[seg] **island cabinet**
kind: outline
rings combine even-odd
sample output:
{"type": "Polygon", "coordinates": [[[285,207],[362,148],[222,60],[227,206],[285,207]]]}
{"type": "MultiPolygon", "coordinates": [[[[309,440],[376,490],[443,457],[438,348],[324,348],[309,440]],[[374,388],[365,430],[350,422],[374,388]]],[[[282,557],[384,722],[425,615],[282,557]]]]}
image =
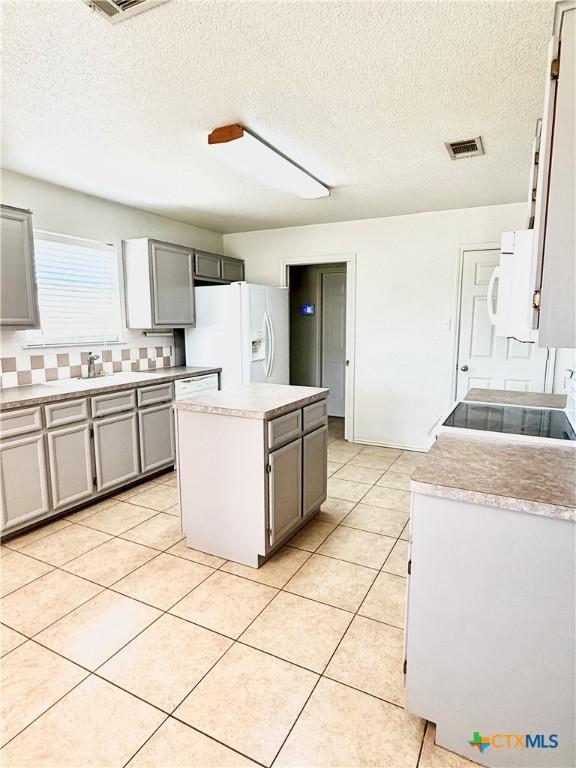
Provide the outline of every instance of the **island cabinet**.
{"type": "Polygon", "coordinates": [[[472,438],[440,437],[412,478],[411,543],[407,566],[408,588],[405,655],[406,710],[436,724],[436,744],[473,761],[496,768],[532,768],[536,766],[561,768],[576,764],[575,653],[576,502],[573,479],[576,468],[575,449],[472,438]],[[506,748],[506,734],[531,735],[532,747],[506,748]],[[476,732],[491,742],[482,753],[470,744],[476,732]]]}
{"type": "Polygon", "coordinates": [[[180,497],[183,530],[190,547],[256,568],[315,514],[327,495],[327,389],[266,384],[252,384],[233,390],[207,393],[175,404],[176,412],[180,497]]]}

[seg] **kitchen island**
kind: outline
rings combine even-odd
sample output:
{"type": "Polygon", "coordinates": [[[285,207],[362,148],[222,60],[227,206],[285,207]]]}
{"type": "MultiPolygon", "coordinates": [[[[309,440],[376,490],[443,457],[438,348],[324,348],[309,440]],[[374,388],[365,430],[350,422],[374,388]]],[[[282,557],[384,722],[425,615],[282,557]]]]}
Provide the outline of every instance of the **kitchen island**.
{"type": "Polygon", "coordinates": [[[249,566],[257,567],[313,516],[326,498],[327,476],[327,389],[271,384],[249,384],[238,388],[206,393],[176,403],[179,488],[183,531],[190,547],[249,566]]]}
{"type": "Polygon", "coordinates": [[[575,764],[575,696],[576,452],[575,448],[473,436],[441,435],[413,476],[406,637],[406,706],[409,711],[437,723],[436,744],[487,766],[562,767],[575,764]]]}

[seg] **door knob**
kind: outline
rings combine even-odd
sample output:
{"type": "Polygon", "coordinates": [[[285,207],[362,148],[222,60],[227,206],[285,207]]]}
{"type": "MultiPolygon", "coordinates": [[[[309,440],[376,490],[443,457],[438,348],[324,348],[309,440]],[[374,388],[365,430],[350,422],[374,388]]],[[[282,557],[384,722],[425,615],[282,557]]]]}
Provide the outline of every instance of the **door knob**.
{"type": "Polygon", "coordinates": [[[469,366],[466,364],[465,364],[461,366],[460,369],[463,372],[467,372],[469,370],[469,366]]]}

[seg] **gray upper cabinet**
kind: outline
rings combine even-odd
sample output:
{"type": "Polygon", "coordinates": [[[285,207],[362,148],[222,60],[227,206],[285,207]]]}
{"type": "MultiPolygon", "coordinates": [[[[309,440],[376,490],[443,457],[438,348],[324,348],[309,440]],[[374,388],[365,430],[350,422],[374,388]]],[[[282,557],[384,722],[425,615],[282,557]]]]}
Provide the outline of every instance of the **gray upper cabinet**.
{"type": "Polygon", "coordinates": [[[29,435],[2,441],[0,445],[0,508],[2,528],[4,530],[33,521],[46,515],[50,510],[44,437],[43,432],[35,435],[29,435]]]}
{"type": "Polygon", "coordinates": [[[90,424],[86,422],[78,425],[57,429],[47,433],[48,448],[53,505],[54,509],[70,506],[92,495],[94,491],[90,429],[90,424]]]}
{"type": "Polygon", "coordinates": [[[0,325],[18,328],[39,328],[39,317],[35,276],[32,219],[32,215],[30,211],[3,205],[0,207],[1,225],[0,294],[0,325]]]}
{"type": "Polygon", "coordinates": [[[231,257],[226,257],[216,254],[203,251],[195,250],[195,257],[194,266],[196,279],[208,283],[212,282],[217,283],[226,283],[244,280],[244,261],[231,257]]]}
{"type": "Polygon", "coordinates": [[[218,280],[222,279],[221,265],[222,261],[222,257],[216,254],[200,251],[195,251],[195,273],[196,277],[201,278],[218,280]]]}
{"type": "Polygon", "coordinates": [[[171,402],[162,405],[144,408],[138,412],[141,467],[143,473],[149,472],[174,463],[175,457],[174,428],[174,422],[171,402]]]}
{"type": "Polygon", "coordinates": [[[269,500],[270,522],[270,542],[271,546],[283,538],[294,528],[298,526],[302,518],[301,478],[302,474],[302,440],[298,439],[278,449],[269,455],[269,500]]]}
{"type": "Polygon", "coordinates": [[[551,76],[555,78],[550,85],[550,99],[548,119],[551,123],[548,140],[540,154],[544,168],[542,184],[547,183],[546,207],[542,220],[542,276],[540,306],[540,330],[538,342],[540,346],[572,348],[576,346],[576,229],[574,223],[576,204],[576,186],[574,182],[574,170],[576,162],[576,8],[564,11],[561,23],[560,49],[556,62],[557,73],[551,76]]]}
{"type": "Polygon", "coordinates": [[[244,262],[239,259],[226,257],[222,258],[221,267],[222,279],[229,282],[242,281],[244,280],[244,262]]]}
{"type": "Polygon", "coordinates": [[[97,490],[100,491],[117,486],[136,478],[139,474],[139,453],[137,419],[135,411],[95,420],[93,424],[94,436],[94,448],[97,490]]]}
{"type": "Polygon", "coordinates": [[[194,254],[193,249],[146,238],[123,241],[124,274],[127,326],[131,328],[146,329],[164,329],[178,327],[193,327],[195,323],[194,280],[194,254]]]}

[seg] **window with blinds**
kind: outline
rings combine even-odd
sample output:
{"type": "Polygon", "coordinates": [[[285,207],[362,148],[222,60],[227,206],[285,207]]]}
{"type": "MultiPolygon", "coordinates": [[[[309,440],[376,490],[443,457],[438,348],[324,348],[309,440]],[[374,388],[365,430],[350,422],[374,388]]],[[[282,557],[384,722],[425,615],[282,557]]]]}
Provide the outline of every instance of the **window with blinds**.
{"type": "Polygon", "coordinates": [[[122,327],[118,281],[118,266],[115,248],[108,244],[51,234],[36,232],[34,240],[36,276],[41,329],[27,332],[27,344],[71,344],[89,342],[112,342],[120,340],[122,327]]]}

